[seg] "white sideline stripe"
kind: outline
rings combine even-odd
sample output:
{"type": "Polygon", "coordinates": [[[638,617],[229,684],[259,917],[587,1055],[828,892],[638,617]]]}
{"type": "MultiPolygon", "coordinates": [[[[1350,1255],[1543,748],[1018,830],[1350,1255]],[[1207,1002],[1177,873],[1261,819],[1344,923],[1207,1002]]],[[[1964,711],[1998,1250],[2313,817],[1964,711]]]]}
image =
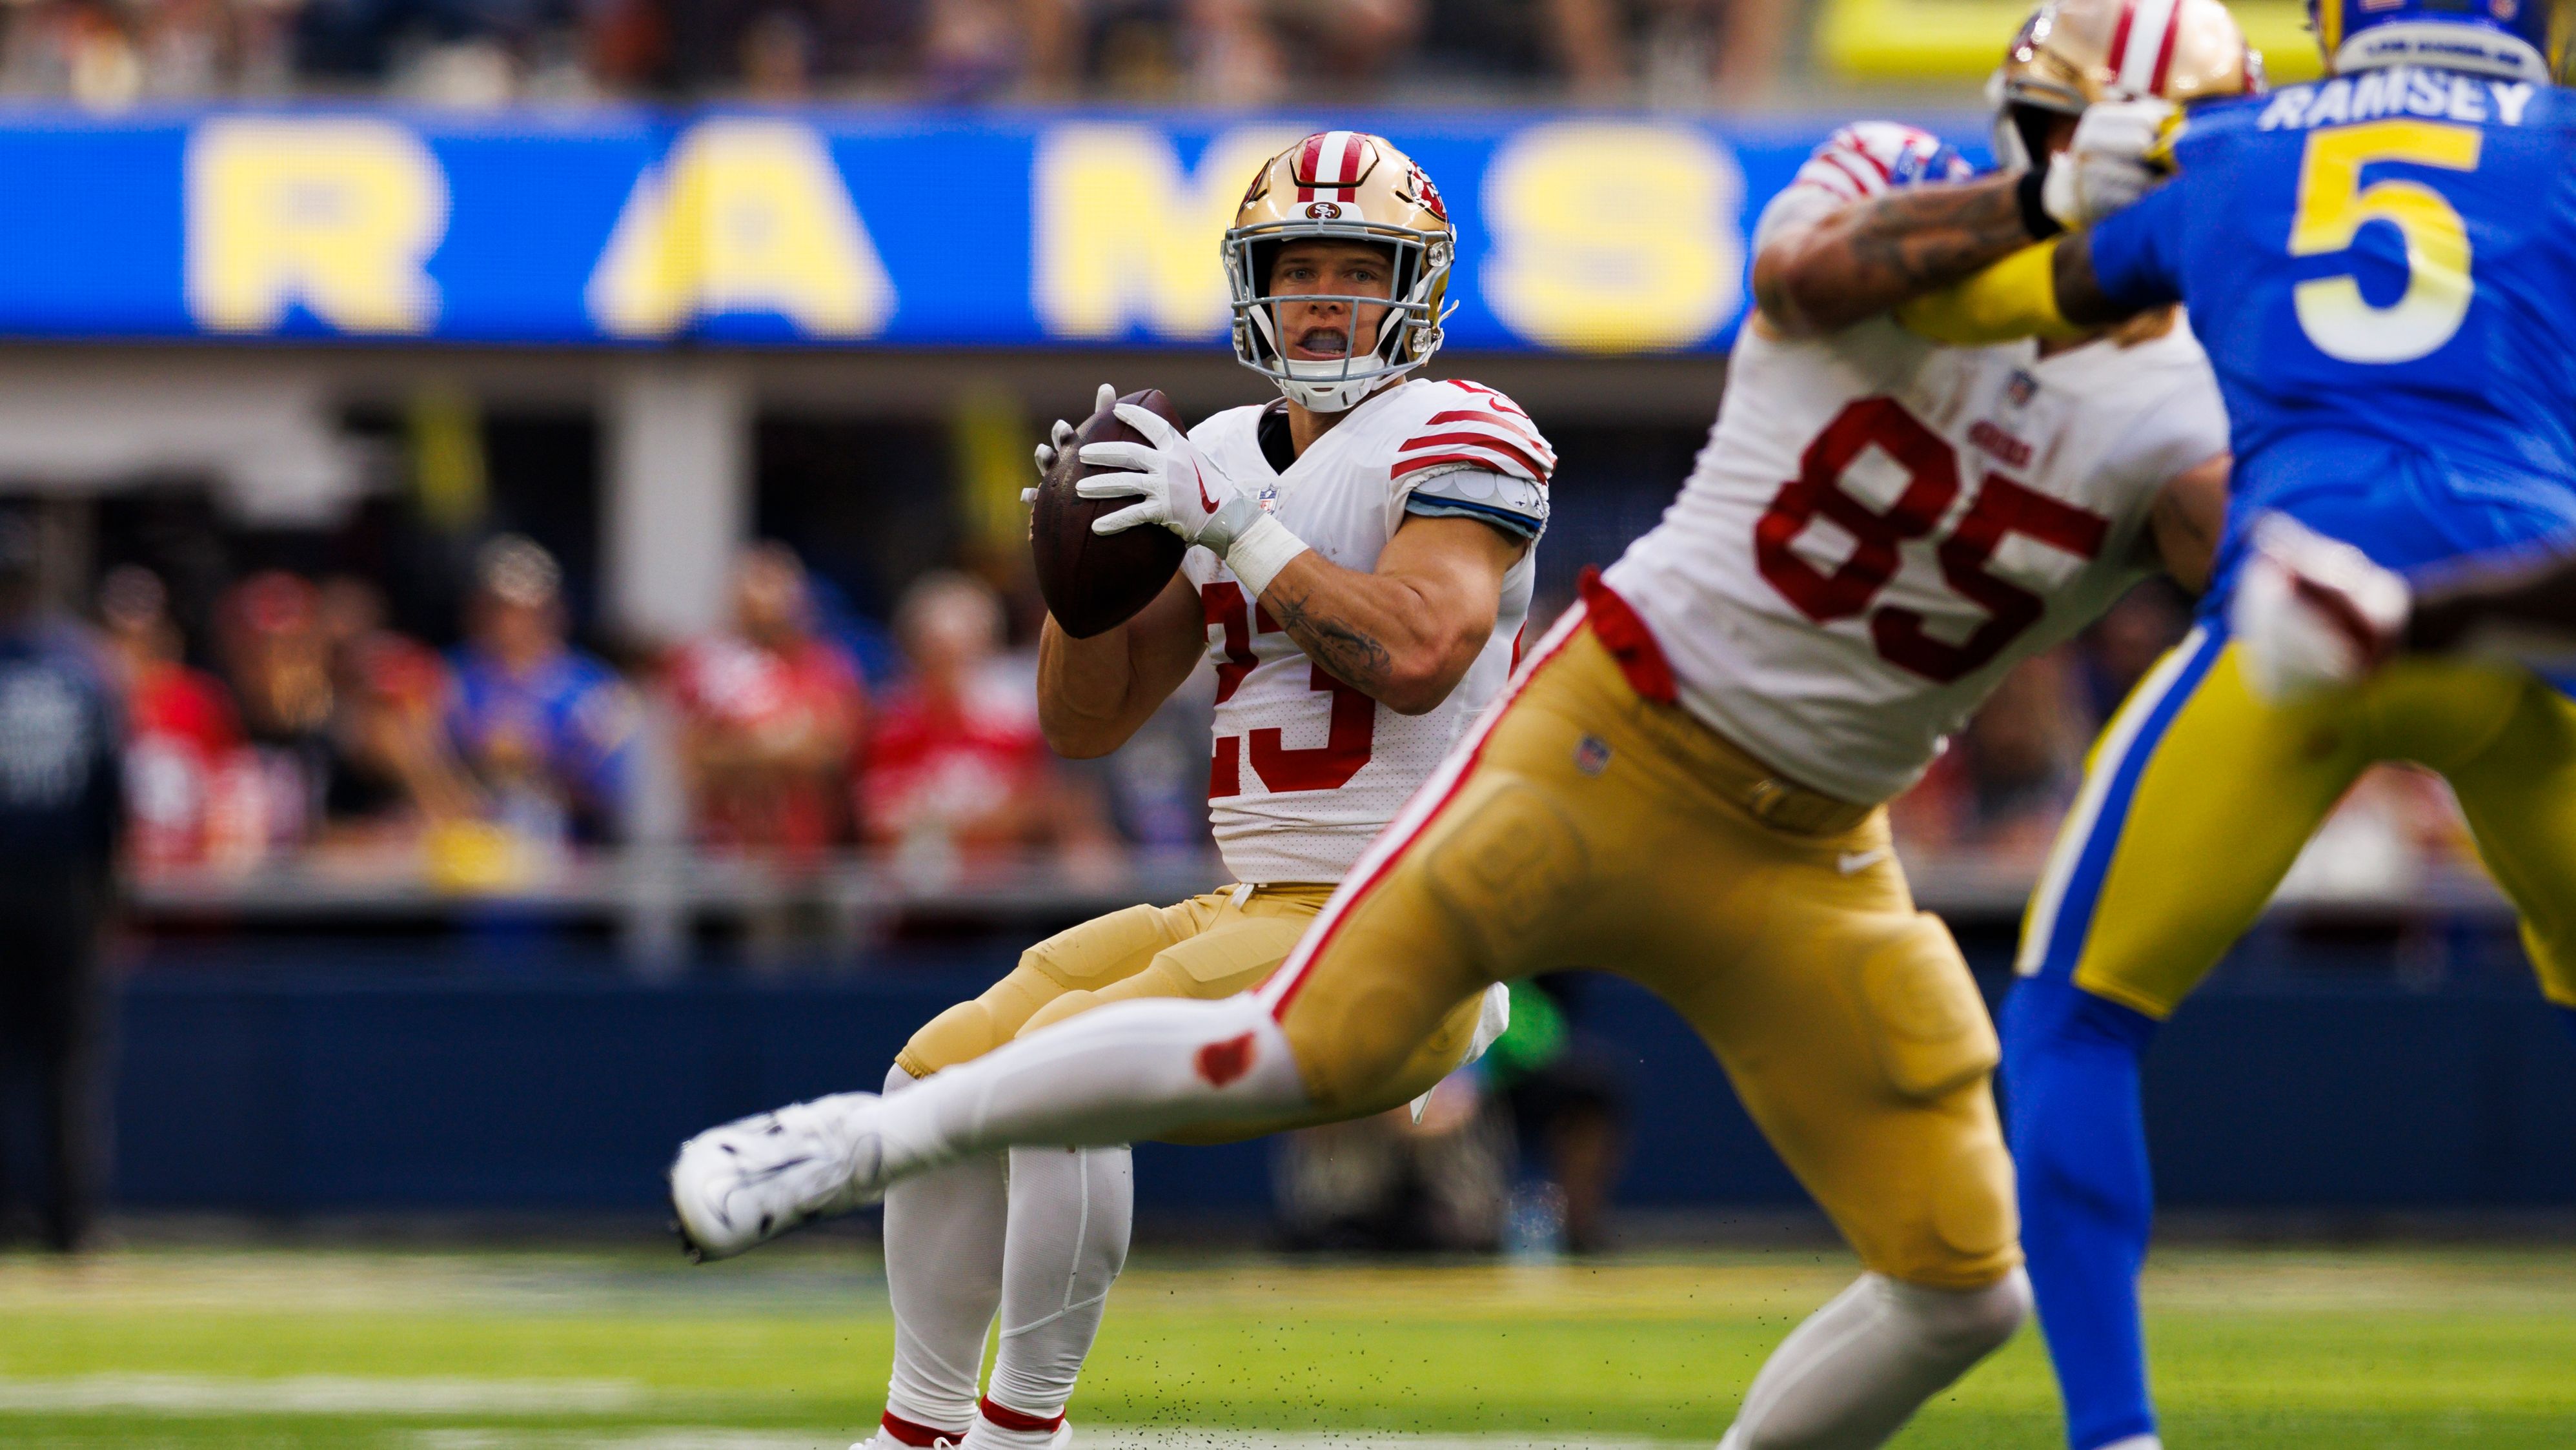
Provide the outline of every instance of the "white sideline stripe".
{"type": "Polygon", "coordinates": [[[1364,1431],[1272,1433],[1186,1428],[1158,1431],[1105,1427],[1091,1432],[1077,1425],[1073,1450],[1662,1450],[1677,1443],[1625,1438],[1592,1438],[1579,1441],[1527,1438],[1514,1434],[1426,1436],[1364,1431]]]}
{"type": "Polygon", "coordinates": [[[181,1415],[315,1414],[320,1415],[588,1414],[629,1411],[647,1402],[645,1387],[629,1382],[610,1381],[310,1376],[267,1378],[178,1375],[106,1374],[56,1380],[0,1380],[0,1413],[117,1411],[181,1415]]]}
{"type": "MultiPolygon", "coordinates": [[[[1529,1439],[1514,1435],[1419,1436],[1363,1431],[1286,1433],[1190,1428],[1163,1430],[1076,1426],[1073,1450],[1669,1450],[1682,1442],[1597,1437],[1580,1441],[1529,1439]]],[[[417,1433],[409,1442],[419,1450],[843,1450],[841,1438],[807,1433],[749,1432],[684,1426],[605,1432],[529,1432],[521,1430],[430,1430],[417,1433]]]]}

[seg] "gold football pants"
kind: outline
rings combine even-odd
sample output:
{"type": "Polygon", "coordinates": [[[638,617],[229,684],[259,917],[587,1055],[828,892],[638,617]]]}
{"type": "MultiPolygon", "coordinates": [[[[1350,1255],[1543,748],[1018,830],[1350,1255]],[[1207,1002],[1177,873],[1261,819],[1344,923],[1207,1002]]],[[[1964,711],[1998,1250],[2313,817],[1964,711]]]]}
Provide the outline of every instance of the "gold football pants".
{"type": "MultiPolygon", "coordinates": [[[[1334,888],[1326,883],[1233,887],[1168,906],[1132,906],[1061,932],[1029,949],[1010,973],[978,997],[950,1008],[919,1030],[895,1059],[915,1079],[977,1057],[1006,1042],[1105,1003],[1146,998],[1218,999],[1257,987],[1277,970],[1318,915],[1334,888]]],[[[1361,1096],[1371,1110],[1397,1106],[1427,1091],[1456,1066],[1471,1042],[1480,1005],[1472,999],[1442,1019],[1387,1077],[1361,1096]]],[[[1295,1126],[1298,1122],[1216,1126],[1167,1135],[1173,1141],[1200,1143],[1228,1141],[1295,1126]]]]}
{"type": "Polygon", "coordinates": [[[1678,707],[1641,696],[1589,626],[1562,626],[1520,682],[1357,868],[1304,946],[1266,991],[1318,1104],[1354,1103],[1426,1034],[1491,982],[1573,966],[1615,971],[1654,991],[1692,1023],[1723,1065],[1747,1111],[1871,1269],[1916,1284],[1960,1288],[1990,1284],[2020,1262],[2012,1177],[1989,1084],[1999,1047],[1965,961],[1939,919],[1917,911],[1891,850],[1885,812],[1831,801],[1784,782],[1678,707]]]}
{"type": "Polygon", "coordinates": [[[2520,666],[2446,658],[2403,658],[2355,689],[2275,708],[2249,692],[2232,641],[2198,629],[2161,661],[2107,725],[2027,914],[2019,963],[2022,973],[2071,979],[2076,987],[2160,1020],[2168,1016],[2255,921],[2316,829],[2364,770],[2380,760],[2411,760],[2443,774],[2453,789],[2487,868],[2521,913],[2523,940],[2547,998],[2576,1009],[2576,702],[2520,666]]]}

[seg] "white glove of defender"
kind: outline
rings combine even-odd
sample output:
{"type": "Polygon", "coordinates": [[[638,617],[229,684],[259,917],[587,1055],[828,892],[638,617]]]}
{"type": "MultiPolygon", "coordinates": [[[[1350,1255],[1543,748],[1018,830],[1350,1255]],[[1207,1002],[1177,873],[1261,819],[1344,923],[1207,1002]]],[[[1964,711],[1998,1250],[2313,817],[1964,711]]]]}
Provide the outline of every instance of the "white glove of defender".
{"type": "Polygon", "coordinates": [[[1095,475],[1077,482],[1076,493],[1087,499],[1140,498],[1140,502],[1097,519],[1092,529],[1106,536],[1149,523],[1162,525],[1186,540],[1225,557],[1237,537],[1265,517],[1256,501],[1240,492],[1223,471],[1180,431],[1155,413],[1134,404],[1120,404],[1115,414],[1151,443],[1101,442],[1083,446],[1078,457],[1086,464],[1124,471],[1095,475]]]}
{"type": "MultiPolygon", "coordinates": [[[[1037,445],[1034,452],[1035,466],[1042,480],[1054,470],[1063,449],[1071,444],[1077,425],[1059,418],[1053,425],[1048,440],[1037,445]]],[[[1113,385],[1103,382],[1097,390],[1094,413],[1110,408],[1119,395],[1113,385]]],[[[1035,486],[1022,490],[1021,499],[1025,505],[1033,505],[1038,491],[1035,486]]]]}
{"type": "Polygon", "coordinates": [[[2411,611],[2411,590],[2403,578],[2374,562],[2355,547],[2316,533],[2281,513],[2264,516],[2254,524],[2253,548],[2230,608],[2246,682],[2258,697],[2277,706],[2357,685],[2392,655],[2411,611]]]}
{"type": "Polygon", "coordinates": [[[2178,108],[2162,99],[2095,102],[2081,116],[2068,149],[2049,158],[2041,192],[2042,207],[2068,230],[2080,230],[2136,201],[2161,178],[2145,159],[2178,108]]]}

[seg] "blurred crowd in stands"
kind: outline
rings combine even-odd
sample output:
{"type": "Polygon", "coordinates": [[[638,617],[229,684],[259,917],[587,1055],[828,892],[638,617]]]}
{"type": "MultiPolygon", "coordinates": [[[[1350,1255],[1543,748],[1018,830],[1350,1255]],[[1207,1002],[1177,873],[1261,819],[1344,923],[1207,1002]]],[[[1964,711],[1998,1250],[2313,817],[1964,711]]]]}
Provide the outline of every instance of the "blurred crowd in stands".
{"type": "Polygon", "coordinates": [[[557,561],[530,539],[503,534],[479,549],[459,645],[443,653],[386,627],[383,596],[366,578],[259,571],[223,591],[207,638],[189,648],[158,577],[135,564],[109,570],[97,592],[96,619],[128,698],[129,856],[140,871],[247,869],[307,850],[356,862],[416,859],[455,885],[504,885],[537,877],[566,850],[632,839],[636,811],[656,772],[674,779],[698,847],[798,863],[854,843],[929,858],[993,848],[1103,849],[1114,839],[1099,791],[1060,766],[1037,731],[1031,666],[1005,649],[1004,607],[992,588],[962,573],[928,573],[905,593],[894,624],[900,662],[871,681],[854,649],[819,628],[804,567],[790,548],[770,542],[745,550],[734,572],[731,624],[624,674],[571,642],[557,561]]]}
{"type": "Polygon", "coordinates": [[[867,97],[946,102],[1079,97],[1253,106],[1285,100],[1435,99],[1443,92],[1686,105],[1759,95],[1780,73],[1799,13],[1790,0],[12,0],[0,9],[0,93],[116,108],[142,101],[367,92],[444,106],[630,98],[721,98],[775,102],[867,97]]]}
{"type": "MultiPolygon", "coordinates": [[[[615,665],[576,644],[558,560],[528,537],[503,533],[473,548],[453,647],[442,650],[389,627],[386,597],[371,578],[261,570],[224,583],[193,637],[181,627],[162,578],[132,562],[109,568],[95,588],[93,621],[127,697],[127,857],[137,872],[221,877],[291,860],[352,872],[421,873],[448,887],[505,889],[538,882],[587,848],[661,839],[795,869],[861,849],[921,880],[949,879],[962,862],[1044,852],[1063,870],[1107,880],[1130,853],[1204,854],[1208,691],[1189,687],[1125,749],[1100,762],[1063,762],[1036,726],[1033,598],[946,568],[920,574],[895,596],[888,630],[817,602],[827,591],[786,544],[764,541],[738,556],[725,628],[615,665]]],[[[2019,668],[1893,813],[1908,858],[2034,874],[2080,784],[2083,754],[2102,721],[2188,623],[2187,600],[2152,585],[2138,590],[2077,642],[2019,668]]],[[[2349,896],[2404,889],[2428,867],[2468,866],[2472,855],[2445,787],[2429,773],[2391,767],[2366,778],[2301,867],[2300,883],[2349,896]]]]}

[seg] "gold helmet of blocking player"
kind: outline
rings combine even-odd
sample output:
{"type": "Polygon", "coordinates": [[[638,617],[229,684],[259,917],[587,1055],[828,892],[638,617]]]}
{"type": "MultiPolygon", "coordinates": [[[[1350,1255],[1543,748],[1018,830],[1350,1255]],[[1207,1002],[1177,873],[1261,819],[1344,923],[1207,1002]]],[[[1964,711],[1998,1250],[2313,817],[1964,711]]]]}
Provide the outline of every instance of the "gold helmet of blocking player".
{"type": "Polygon", "coordinates": [[[1997,163],[2007,168],[2027,166],[2045,155],[2047,133],[2061,118],[2079,115],[2096,100],[2158,98],[2178,103],[2258,93],[2264,89],[2262,62],[2221,0],[2048,0],[2024,24],[1989,83],[1988,98],[1996,107],[1995,140],[1997,163]]]}
{"type": "Polygon", "coordinates": [[[1266,162],[1249,187],[1222,245],[1231,295],[1233,347],[1240,362],[1272,379],[1289,398],[1316,412],[1339,412],[1353,407],[1383,383],[1421,366],[1441,346],[1446,288],[1456,250],[1455,229],[1438,191],[1421,168],[1384,138],[1364,132],[1335,130],[1309,135],[1266,162]],[[1393,266],[1389,297],[1305,293],[1284,299],[1270,290],[1273,260],[1284,243],[1303,239],[1361,242],[1387,248],[1393,266]],[[1347,333],[1341,358],[1288,358],[1282,349],[1276,305],[1282,301],[1348,303],[1356,316],[1364,306],[1386,309],[1369,346],[1356,328],[1347,333]]]}

